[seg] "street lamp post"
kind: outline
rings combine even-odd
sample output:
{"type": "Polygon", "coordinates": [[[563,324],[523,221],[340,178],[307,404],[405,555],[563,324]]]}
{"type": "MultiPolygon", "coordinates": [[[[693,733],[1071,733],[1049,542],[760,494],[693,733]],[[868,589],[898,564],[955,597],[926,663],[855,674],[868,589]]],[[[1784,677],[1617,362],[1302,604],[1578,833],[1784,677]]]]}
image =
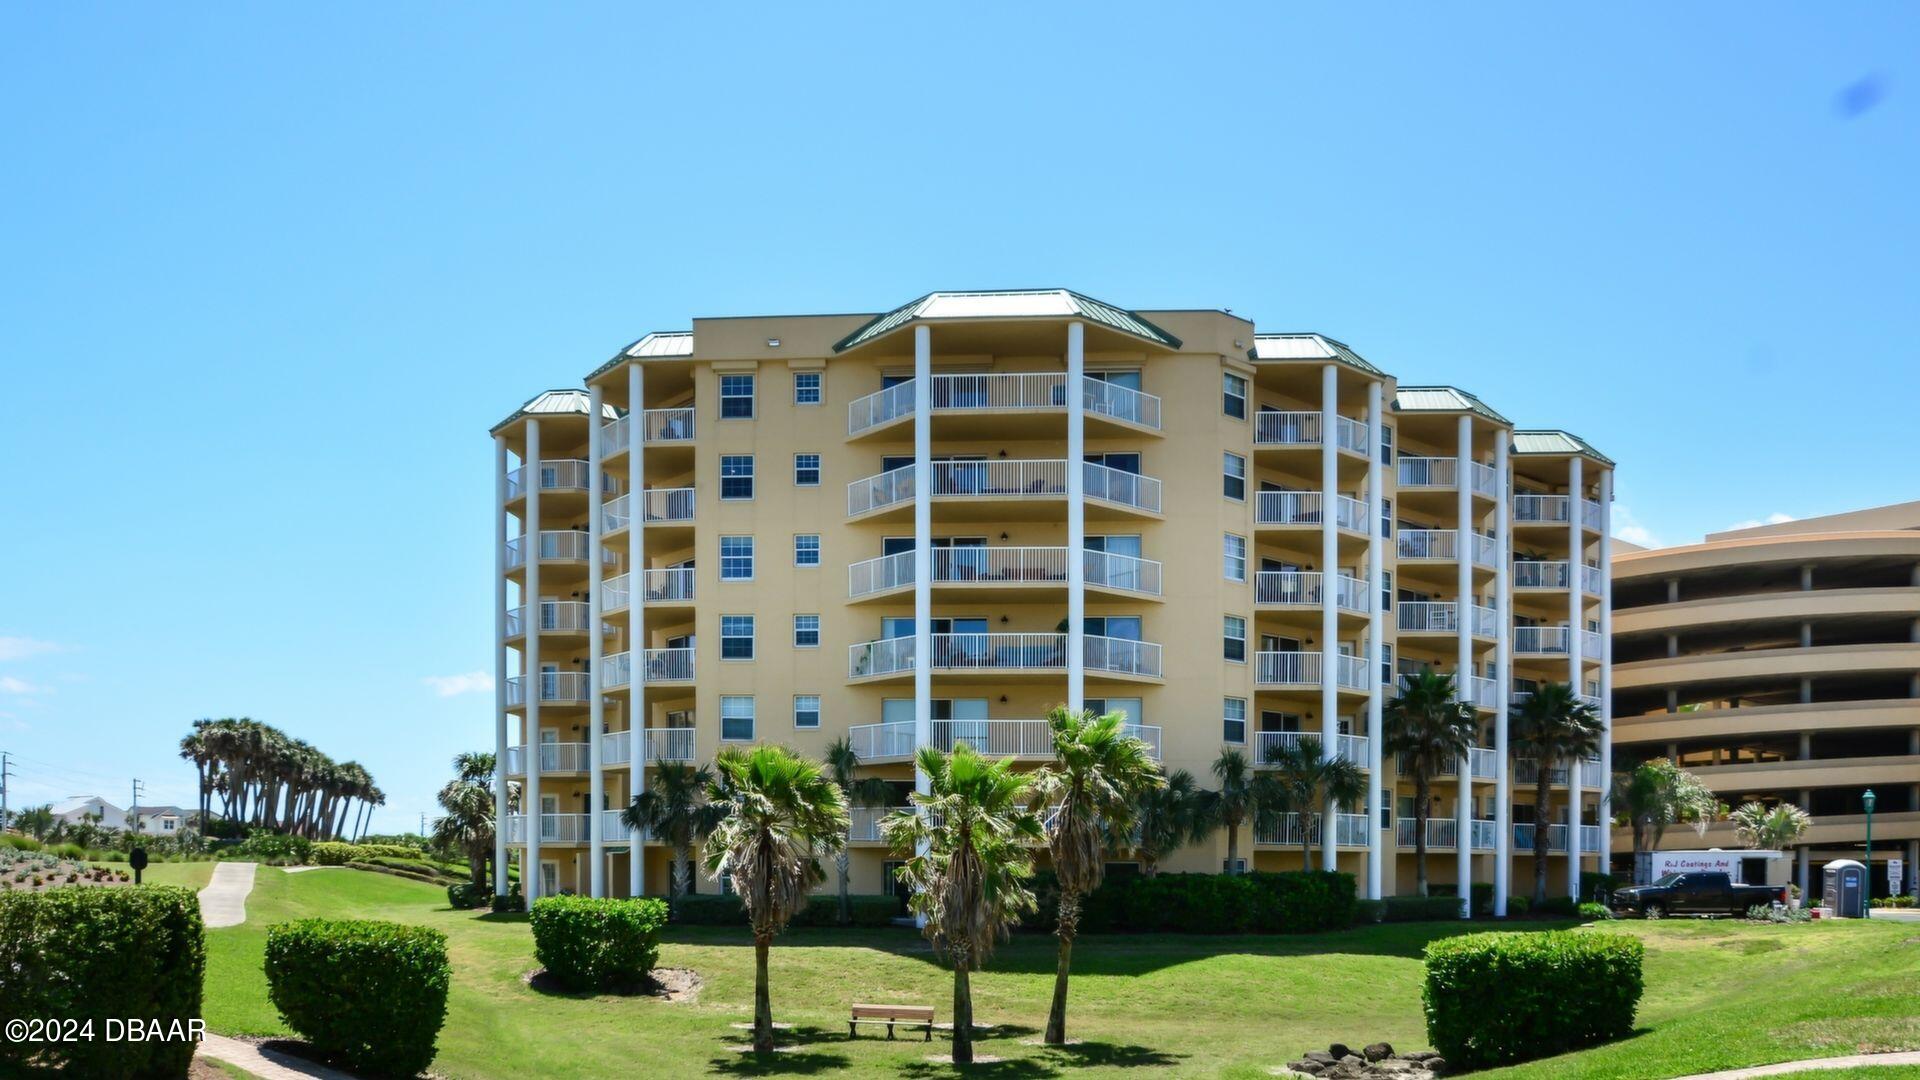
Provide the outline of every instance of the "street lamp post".
{"type": "Polygon", "coordinates": [[[1870,788],[1863,793],[1863,802],[1866,820],[1866,839],[1865,876],[1864,889],[1867,902],[1867,913],[1869,917],[1872,909],[1871,894],[1873,877],[1872,856],[1872,820],[1876,799],[1875,794],[1870,788]]]}

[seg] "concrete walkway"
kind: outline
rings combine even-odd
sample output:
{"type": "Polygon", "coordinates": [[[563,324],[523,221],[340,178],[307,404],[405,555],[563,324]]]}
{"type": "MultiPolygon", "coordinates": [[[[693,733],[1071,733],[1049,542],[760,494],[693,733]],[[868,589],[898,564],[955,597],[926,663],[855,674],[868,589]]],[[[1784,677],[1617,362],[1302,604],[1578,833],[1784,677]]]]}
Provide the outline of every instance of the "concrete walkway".
{"type": "Polygon", "coordinates": [[[208,1032],[198,1046],[197,1055],[231,1064],[265,1080],[354,1080],[349,1074],[271,1049],[264,1049],[251,1043],[208,1032]]]}
{"type": "Polygon", "coordinates": [[[245,901],[253,887],[257,864],[249,862],[221,862],[216,864],[210,883],[198,893],[205,926],[210,929],[240,925],[246,920],[245,901]]]}
{"type": "Polygon", "coordinates": [[[1779,1063],[1769,1065],[1727,1070],[1678,1078],[1678,1080],[1745,1080],[1749,1078],[1784,1075],[1815,1071],[1875,1066],[1920,1065],[1920,1052],[1909,1052],[1867,1054],[1779,1063]]]}

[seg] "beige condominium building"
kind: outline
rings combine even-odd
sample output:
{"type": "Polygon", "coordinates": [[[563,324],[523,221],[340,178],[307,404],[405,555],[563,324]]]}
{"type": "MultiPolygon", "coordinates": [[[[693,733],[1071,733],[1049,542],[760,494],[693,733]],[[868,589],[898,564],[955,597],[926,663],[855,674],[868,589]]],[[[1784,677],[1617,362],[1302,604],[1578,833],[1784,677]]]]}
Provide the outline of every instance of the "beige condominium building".
{"type": "MultiPolygon", "coordinates": [[[[883,314],[714,318],[639,339],[571,388],[540,393],[494,427],[499,785],[521,784],[527,813],[504,817],[501,841],[526,859],[530,890],[625,895],[666,891],[668,852],[622,825],[618,814],[664,762],[706,762],[724,745],[777,742],[817,756],[843,735],[902,805],[916,786],[914,748],[963,742],[1038,765],[1051,751],[1043,716],[1055,705],[1122,711],[1165,766],[1212,786],[1211,764],[1229,748],[1252,759],[1309,735],[1366,769],[1368,802],[1237,836],[1238,858],[1250,869],[1299,868],[1301,829],[1318,839],[1311,861],[1353,873],[1367,897],[1412,891],[1412,790],[1382,753],[1381,708],[1399,673],[1425,666],[1460,675],[1483,723],[1474,750],[1443,778],[1428,836],[1431,879],[1441,884],[1530,882],[1533,828],[1550,828],[1555,890],[1608,857],[1596,810],[1606,760],[1552,764],[1552,806],[1533,806],[1534,764],[1506,754],[1508,702],[1542,680],[1572,681],[1598,704],[1607,700],[1606,608],[1611,461],[1565,431],[1520,431],[1476,395],[1449,386],[1404,387],[1343,344],[1313,333],[1268,334],[1225,310],[1126,310],[1059,289],[932,293],[883,314]]],[[[891,860],[877,829],[885,807],[853,811],[853,889],[889,891],[891,860]]],[[[1168,870],[1221,870],[1229,847],[1224,833],[1162,861],[1168,870]]]]}
{"type": "MultiPolygon", "coordinates": [[[[1703,544],[1620,554],[1614,561],[1615,739],[1621,766],[1665,755],[1702,778],[1724,803],[1791,802],[1810,812],[1814,822],[1796,853],[1795,881],[1818,892],[1821,864],[1836,858],[1862,859],[1868,836],[1863,794],[1874,791],[1872,888],[1878,897],[1890,892],[1889,859],[1903,861],[1903,889],[1915,889],[1914,866],[1920,862],[1920,502],[1709,535],[1703,544]]],[[[1663,848],[1736,847],[1730,825],[1713,824],[1704,842],[1688,828],[1668,830],[1663,848]]],[[[1631,851],[1629,833],[1616,832],[1616,850],[1631,851]]]]}

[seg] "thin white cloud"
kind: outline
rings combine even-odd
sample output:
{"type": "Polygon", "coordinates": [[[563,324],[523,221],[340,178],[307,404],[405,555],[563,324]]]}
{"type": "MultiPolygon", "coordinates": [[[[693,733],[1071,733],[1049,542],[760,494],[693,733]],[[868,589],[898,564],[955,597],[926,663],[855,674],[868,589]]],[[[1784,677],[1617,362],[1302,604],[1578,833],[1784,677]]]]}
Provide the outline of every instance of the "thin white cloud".
{"type": "Polygon", "coordinates": [[[49,688],[11,676],[0,675],[0,693],[22,696],[31,696],[50,692],[49,688]]]}
{"type": "Polygon", "coordinates": [[[1616,501],[1611,508],[1611,522],[1615,536],[1629,543],[1646,548],[1654,548],[1666,546],[1665,542],[1637,519],[1626,505],[1616,501]]]}
{"type": "Polygon", "coordinates": [[[0,636],[0,661],[17,661],[44,654],[61,651],[61,646],[55,643],[22,636],[0,636]]]}
{"type": "Polygon", "coordinates": [[[1797,519],[1792,515],[1777,511],[1767,515],[1764,519],[1750,519],[1729,526],[1725,531],[1735,531],[1759,527],[1765,525],[1785,524],[1797,519]]]}
{"type": "Polygon", "coordinates": [[[436,695],[443,698],[494,690],[494,679],[490,673],[476,670],[468,673],[446,676],[426,676],[422,681],[434,690],[436,695]]]}

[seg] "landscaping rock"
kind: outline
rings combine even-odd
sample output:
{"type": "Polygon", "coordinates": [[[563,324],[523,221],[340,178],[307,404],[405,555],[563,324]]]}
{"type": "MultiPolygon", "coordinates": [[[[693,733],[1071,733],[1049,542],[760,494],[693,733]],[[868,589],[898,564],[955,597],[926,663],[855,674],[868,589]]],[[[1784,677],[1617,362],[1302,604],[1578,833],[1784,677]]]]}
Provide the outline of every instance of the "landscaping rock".
{"type": "Polygon", "coordinates": [[[1367,1045],[1363,1050],[1362,1054],[1368,1062],[1377,1062],[1394,1056],[1393,1047],[1388,1043],[1382,1041],[1367,1045]]]}
{"type": "Polygon", "coordinates": [[[1323,1051],[1309,1051],[1304,1056],[1305,1060],[1325,1066],[1329,1066],[1336,1063],[1337,1059],[1332,1055],[1323,1051]]]}
{"type": "Polygon", "coordinates": [[[1416,1051],[1397,1055],[1390,1044],[1383,1041],[1368,1044],[1358,1053],[1342,1043],[1332,1043],[1327,1052],[1311,1051],[1286,1066],[1292,1073],[1317,1077],[1324,1080],[1426,1080],[1445,1071],[1446,1061],[1433,1051],[1416,1051]]]}
{"type": "Polygon", "coordinates": [[[1447,1064],[1444,1058],[1436,1054],[1427,1058],[1423,1063],[1427,1069],[1436,1074],[1441,1074],[1445,1072],[1447,1064]]]}
{"type": "Polygon", "coordinates": [[[1352,1053],[1349,1047],[1343,1043],[1336,1042],[1329,1045],[1328,1052],[1336,1062],[1347,1057],[1352,1053]]]}

